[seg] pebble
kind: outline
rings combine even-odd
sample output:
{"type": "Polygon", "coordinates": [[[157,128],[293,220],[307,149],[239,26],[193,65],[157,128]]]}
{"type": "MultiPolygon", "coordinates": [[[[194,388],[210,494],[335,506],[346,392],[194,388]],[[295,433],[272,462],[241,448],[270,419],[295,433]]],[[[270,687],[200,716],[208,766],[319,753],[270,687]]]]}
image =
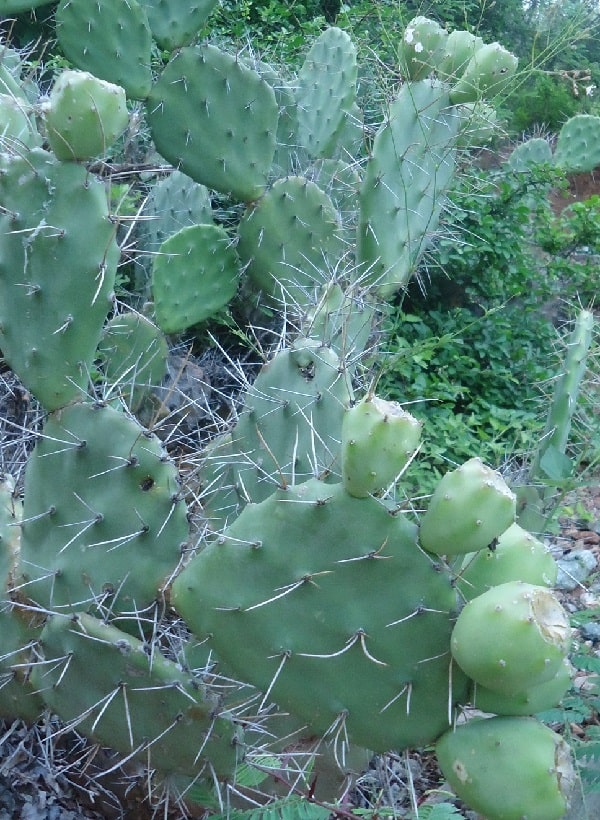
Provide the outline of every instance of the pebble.
{"type": "Polygon", "coordinates": [[[591,550],[576,550],[568,554],[557,560],[558,568],[558,575],[555,587],[560,590],[567,591],[572,591],[584,583],[589,576],[597,569],[597,559],[591,550]]]}
{"type": "Polygon", "coordinates": [[[596,643],[600,642],[600,623],[594,622],[588,622],[590,623],[583,624],[580,628],[580,632],[582,636],[585,640],[589,640],[596,643]]]}

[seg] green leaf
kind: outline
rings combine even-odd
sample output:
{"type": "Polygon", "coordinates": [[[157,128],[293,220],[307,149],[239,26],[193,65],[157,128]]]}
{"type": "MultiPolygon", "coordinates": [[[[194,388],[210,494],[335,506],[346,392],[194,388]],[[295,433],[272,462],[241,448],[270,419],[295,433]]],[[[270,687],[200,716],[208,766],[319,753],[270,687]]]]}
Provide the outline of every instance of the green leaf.
{"type": "Polygon", "coordinates": [[[571,476],[573,469],[573,465],[572,460],[553,445],[549,445],[546,449],[540,461],[540,467],[549,479],[553,481],[560,481],[571,476]]]}

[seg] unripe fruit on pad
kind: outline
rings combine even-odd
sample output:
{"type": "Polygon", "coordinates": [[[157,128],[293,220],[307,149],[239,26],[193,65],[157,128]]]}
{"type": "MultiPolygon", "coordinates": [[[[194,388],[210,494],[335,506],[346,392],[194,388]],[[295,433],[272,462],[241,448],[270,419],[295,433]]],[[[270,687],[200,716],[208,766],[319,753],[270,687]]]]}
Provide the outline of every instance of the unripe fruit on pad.
{"type": "Polygon", "coordinates": [[[474,598],[496,585],[512,581],[523,581],[535,585],[553,587],[556,581],[558,569],[557,564],[542,542],[516,523],[508,528],[489,549],[480,551],[474,555],[465,557],[463,568],[457,581],[457,585],[467,601],[474,598]]]}
{"type": "Polygon", "coordinates": [[[381,399],[376,396],[368,396],[345,412],[342,427],[342,473],[345,490],[354,497],[365,497],[385,488],[400,474],[419,445],[421,434],[421,423],[403,409],[399,403],[381,399]]]}
{"type": "Polygon", "coordinates": [[[477,551],[486,547],[515,521],[516,507],[515,496],[498,473],[485,465],[479,458],[472,458],[457,469],[446,473],[435,488],[427,510],[420,523],[420,543],[425,550],[441,555],[457,555],[477,551]]]}
{"type": "Polygon", "coordinates": [[[570,630],[567,614],[551,591],[545,588],[521,582],[509,582],[495,587],[470,601],[461,612],[454,626],[451,642],[452,654],[463,671],[477,683],[492,690],[507,694],[514,694],[553,678],[558,672],[568,651],[570,630]]]}
{"type": "Polygon", "coordinates": [[[557,706],[570,687],[574,669],[566,657],[557,673],[551,680],[532,686],[521,692],[514,694],[506,694],[494,691],[481,686],[475,685],[472,699],[472,703],[475,708],[484,712],[511,716],[524,715],[535,715],[557,706]]]}
{"type": "Polygon", "coordinates": [[[443,774],[459,797],[489,820],[561,820],[568,807],[568,800],[575,778],[569,747],[560,736],[533,718],[525,717],[496,717],[473,720],[445,733],[436,743],[436,755],[443,774]]]}
{"type": "Polygon", "coordinates": [[[105,153],[127,126],[128,116],[125,90],[119,86],[105,81],[83,71],[67,70],[59,76],[52,89],[45,111],[46,126],[49,143],[56,157],[61,160],[88,160],[105,153]]]}
{"type": "Polygon", "coordinates": [[[463,74],[450,93],[451,102],[455,104],[474,102],[484,95],[490,97],[499,93],[517,69],[518,59],[498,43],[485,44],[474,53],[466,67],[463,74]]]}
{"type": "Polygon", "coordinates": [[[410,80],[420,80],[425,78],[433,71],[437,62],[443,55],[449,33],[436,22],[423,16],[416,16],[407,25],[401,41],[399,50],[400,66],[410,80]]]}

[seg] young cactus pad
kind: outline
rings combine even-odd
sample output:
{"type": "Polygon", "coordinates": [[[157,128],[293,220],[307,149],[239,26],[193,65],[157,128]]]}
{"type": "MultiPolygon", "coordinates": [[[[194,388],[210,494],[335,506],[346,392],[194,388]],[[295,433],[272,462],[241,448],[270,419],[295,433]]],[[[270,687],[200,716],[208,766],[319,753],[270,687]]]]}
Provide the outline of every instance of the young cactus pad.
{"type": "Polygon", "coordinates": [[[126,414],[108,406],[84,403],[72,405],[49,418],[26,468],[19,587],[21,597],[31,599],[45,609],[69,612],[80,609],[104,607],[114,613],[129,612],[134,619],[157,600],[178,564],[189,535],[185,504],[179,498],[179,487],[176,469],[167,459],[159,441],[126,414]]]}
{"type": "Polygon", "coordinates": [[[445,474],[436,487],[427,509],[420,522],[420,543],[423,548],[439,555],[457,555],[477,551],[488,546],[514,522],[516,511],[516,498],[499,473],[486,466],[479,458],[472,458],[456,469],[445,474]]]}
{"type": "Polygon", "coordinates": [[[447,87],[435,81],[424,80],[405,84],[394,102],[390,105],[388,117],[376,134],[359,197],[360,210],[357,237],[357,260],[360,274],[376,287],[383,298],[388,298],[408,283],[432,233],[436,229],[447,189],[454,175],[456,162],[455,143],[461,129],[461,118],[450,104],[447,87]]]}
{"type": "Polygon", "coordinates": [[[567,615],[557,599],[547,588],[520,582],[508,582],[494,587],[467,603],[457,619],[452,635],[452,653],[459,666],[477,683],[492,690],[509,694],[521,692],[529,687],[553,679],[563,663],[569,647],[570,629],[567,615]]]}
{"type": "Polygon", "coordinates": [[[124,88],[99,79],[86,72],[68,70],[60,74],[51,91],[48,103],[44,109],[45,123],[51,148],[59,160],[88,160],[105,153],[127,126],[129,118],[124,88]]]}
{"type": "Polygon", "coordinates": [[[163,242],[154,260],[152,275],[152,288],[157,323],[163,331],[168,334],[180,332],[211,317],[227,305],[237,291],[240,267],[238,255],[227,233],[221,226],[205,224],[185,227],[163,242]]]}
{"type": "Polygon", "coordinates": [[[168,161],[198,182],[244,201],[256,200],[264,191],[275,150],[278,115],[278,107],[273,90],[259,75],[236,58],[211,45],[182,48],[166,66],[151,91],[147,104],[147,116],[152,136],[158,150],[168,161]]]}
{"type": "Polygon", "coordinates": [[[415,452],[420,442],[421,424],[398,404],[370,395],[346,411],[342,426],[342,476],[345,489],[351,496],[362,497],[383,490],[397,478],[415,452]]]}
{"type": "Polygon", "coordinates": [[[237,675],[265,691],[265,703],[272,701],[304,721],[316,734],[331,730],[375,751],[419,745],[435,739],[452,721],[453,704],[464,699],[466,679],[452,663],[448,647],[457,599],[451,580],[440,564],[417,547],[415,527],[401,515],[392,515],[377,498],[352,498],[342,487],[313,480],[277,492],[260,504],[248,504],[233,524],[189,563],[172,585],[171,602],[199,638],[207,637],[218,655],[237,675]]]}
{"type": "Polygon", "coordinates": [[[496,717],[473,720],[445,733],[436,745],[436,754],[441,770],[456,794],[470,806],[490,820],[559,820],[564,817],[575,778],[570,749],[560,736],[534,719],[527,717],[496,717]]]}
{"type": "Polygon", "coordinates": [[[137,0],[146,11],[151,32],[154,39],[162,50],[172,51],[186,45],[195,38],[219,0],[137,0]]]}
{"type": "Polygon", "coordinates": [[[240,223],[238,252],[248,267],[248,275],[254,287],[262,291],[271,303],[288,305],[288,309],[302,309],[314,303],[314,290],[329,280],[331,270],[343,252],[338,214],[329,197],[315,183],[300,177],[290,177],[277,181],[261,200],[246,212],[240,223]]]}
{"type": "Polygon", "coordinates": [[[356,47],[348,34],[337,27],[328,27],[313,43],[299,72],[296,94],[298,133],[299,142],[313,158],[331,157],[337,148],[339,136],[343,129],[347,114],[352,108],[356,95],[357,65],[356,47]]]}

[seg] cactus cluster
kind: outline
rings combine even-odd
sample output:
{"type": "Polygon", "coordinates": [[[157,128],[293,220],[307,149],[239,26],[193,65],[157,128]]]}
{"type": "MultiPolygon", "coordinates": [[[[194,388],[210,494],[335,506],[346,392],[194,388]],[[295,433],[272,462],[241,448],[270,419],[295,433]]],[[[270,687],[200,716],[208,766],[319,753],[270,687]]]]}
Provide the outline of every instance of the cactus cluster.
{"type": "Polygon", "coordinates": [[[407,79],[385,113],[361,169],[357,170],[356,52],[348,35],[332,27],[313,43],[295,85],[212,44],[194,43],[194,34],[215,3],[61,0],[55,13],[59,43],[79,70],[58,77],[34,137],[35,120],[6,115],[11,131],[0,152],[0,340],[4,357],[49,414],[25,471],[22,505],[8,476],[0,486],[0,542],[2,643],[0,713],[31,719],[45,706],[94,740],[141,760],[162,775],[235,784],[236,765],[267,744],[271,706],[277,703],[307,732],[381,751],[437,742],[440,764],[460,795],[490,818],[531,816],[530,803],[543,793],[544,820],[561,818],[569,758],[559,738],[532,719],[541,686],[554,684],[542,702],[556,702],[569,684],[567,618],[550,589],[556,568],[542,547],[516,524],[516,498],[501,476],[475,458],[444,476],[423,513],[391,492],[418,451],[421,427],[401,406],[358,392],[354,377],[368,345],[378,305],[406,285],[435,230],[457,165],[457,142],[465,132],[465,106],[505,81],[517,64],[511,54],[460,31],[451,36],[422,18],[408,25],[402,48],[407,79]],[[293,328],[245,391],[236,423],[206,446],[196,478],[203,517],[198,527],[180,475],[159,439],[134,417],[165,372],[167,339],[216,315],[237,296],[251,306],[262,299],[293,328]],[[84,163],[106,151],[126,125],[119,84],[130,100],[142,100],[155,148],[174,171],[156,184],[141,211],[139,242],[153,260],[146,270],[153,302],[144,315],[118,307],[113,294],[119,250],[103,184],[84,163]],[[514,814],[500,815],[484,796],[513,788],[515,746],[535,746],[539,758],[531,788],[513,792],[514,814]],[[221,226],[214,220],[209,190],[239,202],[239,226],[221,226]],[[483,697],[498,717],[453,728],[462,706],[483,697]],[[165,66],[151,63],[156,47],[173,52],[165,66]],[[176,642],[168,636],[174,616],[183,624],[176,642]],[[561,782],[549,761],[561,752],[561,782]]]}

